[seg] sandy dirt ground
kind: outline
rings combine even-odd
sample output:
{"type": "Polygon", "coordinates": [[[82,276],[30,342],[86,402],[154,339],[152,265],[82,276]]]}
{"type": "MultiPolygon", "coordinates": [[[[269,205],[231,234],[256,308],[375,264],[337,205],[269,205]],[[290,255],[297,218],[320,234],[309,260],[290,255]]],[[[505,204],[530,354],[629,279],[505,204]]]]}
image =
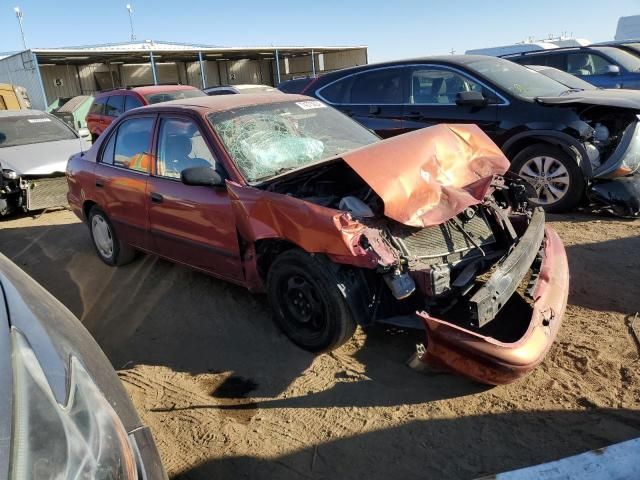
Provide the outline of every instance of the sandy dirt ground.
{"type": "Polygon", "coordinates": [[[170,477],[179,479],[290,479],[381,479],[472,478],[555,459],[640,436],[640,345],[634,340],[629,322],[640,307],[640,223],[582,214],[549,217],[567,245],[572,277],[568,310],[557,342],[543,364],[531,375],[513,385],[486,388],[454,375],[417,372],[404,365],[418,339],[415,334],[377,329],[357,333],[353,340],[332,354],[313,356],[293,346],[273,325],[265,298],[151,256],[140,256],[134,263],[114,270],[101,263],[92,250],[87,228],[66,211],[47,213],[37,219],[23,217],[0,221],[0,250],[16,262],[75,313],[95,337],[113,363],[146,424],[151,427],[170,477]]]}

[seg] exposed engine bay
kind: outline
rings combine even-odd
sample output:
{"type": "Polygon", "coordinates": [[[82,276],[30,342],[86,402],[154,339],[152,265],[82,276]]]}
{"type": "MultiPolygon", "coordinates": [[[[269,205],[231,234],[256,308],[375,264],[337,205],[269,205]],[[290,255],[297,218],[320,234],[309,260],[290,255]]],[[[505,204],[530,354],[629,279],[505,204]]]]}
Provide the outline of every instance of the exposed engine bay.
{"type": "Polygon", "coordinates": [[[345,212],[365,228],[358,241],[364,251],[375,252],[379,261],[373,270],[362,269],[370,321],[398,320],[399,316],[409,316],[417,310],[423,310],[453,322],[465,328],[480,329],[493,321],[521,283],[526,273],[530,271],[530,279],[535,279],[543,233],[544,213],[528,204],[527,199],[532,193],[528,184],[514,174],[494,175],[489,193],[481,203],[467,208],[454,217],[438,225],[423,227],[409,226],[384,216],[384,201],[345,162],[337,161],[309,171],[271,182],[263,187],[269,191],[295,197],[305,201],[345,212]],[[491,274],[506,262],[535,218],[537,231],[523,258],[514,266],[519,273],[501,272],[502,281],[492,280],[491,274]]]}

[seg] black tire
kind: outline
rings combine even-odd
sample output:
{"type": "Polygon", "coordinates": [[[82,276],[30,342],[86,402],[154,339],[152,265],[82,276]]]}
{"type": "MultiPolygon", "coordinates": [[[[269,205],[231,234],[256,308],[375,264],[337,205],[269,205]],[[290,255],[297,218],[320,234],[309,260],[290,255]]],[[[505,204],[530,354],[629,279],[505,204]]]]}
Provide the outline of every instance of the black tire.
{"type": "Polygon", "coordinates": [[[270,267],[267,277],[267,288],[269,301],[273,310],[276,322],[287,336],[300,347],[311,352],[324,352],[338,348],[352,337],[357,326],[351,311],[338,287],[339,282],[328,259],[320,255],[312,255],[300,250],[295,249],[286,251],[278,256],[270,267]]]}
{"type": "Polygon", "coordinates": [[[113,266],[120,266],[131,262],[135,256],[135,250],[129,245],[121,241],[117,236],[114,228],[107,216],[98,206],[93,206],[89,213],[88,220],[88,224],[93,245],[99,258],[108,265],[113,266]],[[111,254],[108,254],[104,247],[100,245],[100,240],[96,238],[99,234],[94,226],[94,222],[99,223],[108,230],[108,236],[112,242],[111,254]]]}
{"type": "Polygon", "coordinates": [[[542,206],[547,212],[554,213],[570,211],[580,204],[583,199],[585,190],[585,178],[578,164],[568,154],[557,147],[544,144],[535,144],[524,149],[515,156],[511,164],[511,170],[519,174],[531,183],[540,195],[539,200],[536,204],[542,206]],[[530,167],[534,166],[537,158],[542,159],[543,167],[550,164],[551,168],[546,173],[547,177],[532,177],[530,173],[537,169],[530,167]],[[557,191],[564,191],[561,196],[555,198],[557,191]],[[555,177],[549,177],[556,172],[562,172],[555,177]],[[564,182],[555,182],[549,178],[555,178],[564,182]],[[564,180],[569,182],[565,188],[564,180]],[[562,171],[562,166],[566,172],[562,171]]]}

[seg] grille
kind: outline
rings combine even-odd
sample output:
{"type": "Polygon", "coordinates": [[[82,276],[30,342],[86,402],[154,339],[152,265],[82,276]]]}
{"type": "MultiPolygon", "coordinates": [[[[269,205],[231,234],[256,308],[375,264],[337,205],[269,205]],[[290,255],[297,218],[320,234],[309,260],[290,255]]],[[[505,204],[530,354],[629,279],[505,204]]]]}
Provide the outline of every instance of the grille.
{"type": "Polygon", "coordinates": [[[62,176],[61,177],[38,179],[30,181],[27,190],[27,211],[36,210],[54,207],[67,206],[67,195],[68,187],[66,177],[62,176]]]}
{"type": "Polygon", "coordinates": [[[458,224],[462,226],[466,235],[450,222],[436,226],[424,228],[413,228],[401,227],[392,232],[393,236],[404,248],[409,256],[413,258],[432,258],[445,257],[450,254],[464,252],[475,248],[474,244],[484,246],[495,242],[495,238],[487,221],[480,210],[474,217],[469,220],[458,219],[458,224]]]}

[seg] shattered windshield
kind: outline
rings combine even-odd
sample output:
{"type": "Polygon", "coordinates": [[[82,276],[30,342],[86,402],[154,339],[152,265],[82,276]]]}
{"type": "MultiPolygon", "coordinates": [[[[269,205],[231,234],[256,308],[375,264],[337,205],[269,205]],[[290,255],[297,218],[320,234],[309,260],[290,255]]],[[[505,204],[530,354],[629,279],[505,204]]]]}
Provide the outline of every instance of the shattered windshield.
{"type": "Polygon", "coordinates": [[[300,168],[335,156],[347,151],[377,142],[379,138],[368,130],[332,108],[316,100],[271,103],[251,106],[209,115],[208,119],[221,139],[227,151],[249,183],[264,180],[284,172],[300,168]]]}

